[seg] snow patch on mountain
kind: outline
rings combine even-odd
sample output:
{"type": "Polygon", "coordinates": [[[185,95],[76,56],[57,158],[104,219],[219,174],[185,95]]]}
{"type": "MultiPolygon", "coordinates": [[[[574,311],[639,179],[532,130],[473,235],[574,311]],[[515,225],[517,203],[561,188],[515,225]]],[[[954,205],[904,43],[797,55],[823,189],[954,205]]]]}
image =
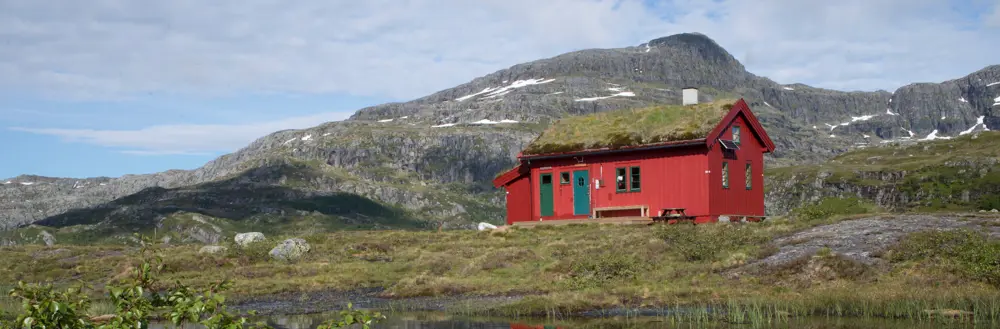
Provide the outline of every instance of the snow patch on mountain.
{"type": "MultiPolygon", "coordinates": [[[[863,115],[865,116],[853,117],[852,115],[852,119],[851,122],[862,121],[866,121],[878,115],[863,115]]],[[[844,125],[846,124],[841,124],[844,125]]]]}
{"type": "Polygon", "coordinates": [[[919,139],[922,141],[928,141],[940,139],[946,139],[944,140],[952,139],[952,137],[942,136],[937,136],[938,131],[939,130],[935,129],[923,139],[919,139]]]}
{"type": "Polygon", "coordinates": [[[977,122],[973,126],[966,130],[959,133],[959,135],[965,135],[973,132],[978,126],[983,125],[984,125],[985,128],[984,121],[985,116],[980,116],[977,118],[977,122]]]}
{"type": "Polygon", "coordinates": [[[464,101],[480,95],[485,94],[486,98],[493,98],[505,95],[515,89],[533,85],[543,84],[555,81],[555,79],[549,79],[539,78],[537,79],[517,80],[507,86],[497,87],[488,87],[476,93],[460,97],[455,99],[457,101],[464,101]]]}
{"type": "Polygon", "coordinates": [[[619,92],[619,93],[609,96],[596,97],[584,98],[575,99],[575,101],[579,102],[584,101],[593,101],[615,97],[633,97],[636,95],[632,92],[619,92]]]}

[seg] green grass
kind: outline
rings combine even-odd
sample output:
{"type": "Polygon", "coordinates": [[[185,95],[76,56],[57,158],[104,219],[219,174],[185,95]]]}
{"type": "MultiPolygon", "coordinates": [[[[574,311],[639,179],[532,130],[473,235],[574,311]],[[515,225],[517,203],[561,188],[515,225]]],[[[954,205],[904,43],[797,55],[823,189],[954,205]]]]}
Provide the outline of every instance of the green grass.
{"type": "Polygon", "coordinates": [[[880,211],[879,207],[869,201],[855,197],[840,198],[828,197],[822,199],[818,202],[801,206],[792,211],[791,215],[797,219],[808,221],[825,219],[837,216],[845,216],[875,213],[880,211]]]}
{"type": "MultiPolygon", "coordinates": [[[[768,223],[699,225],[641,226],[577,225],[509,230],[505,232],[445,231],[347,231],[306,236],[313,248],[305,258],[291,263],[270,261],[264,254],[280,237],[271,237],[270,242],[243,250],[231,245],[228,254],[198,255],[196,245],[169,246],[166,250],[164,282],[178,281],[198,287],[226,277],[234,281],[232,296],[237,299],[274,294],[381,287],[385,297],[522,295],[527,297],[508,304],[474,307],[460,312],[509,316],[570,314],[585,310],[623,308],[721,307],[740,311],[729,315],[749,321],[765,321],[774,317],[811,315],[928,318],[924,310],[957,309],[987,318],[1000,316],[1000,294],[992,278],[998,269],[962,259],[981,259],[995,248],[983,252],[895,258],[890,268],[870,268],[828,251],[789,266],[733,278],[727,272],[775,252],[770,239],[809,227],[810,223],[777,219],[768,223]],[[806,266],[818,262],[834,270],[836,275],[818,277],[806,275],[806,266]]],[[[133,246],[20,246],[0,249],[0,260],[11,265],[0,272],[0,282],[49,282],[68,285],[80,280],[97,286],[121,275],[132,263],[133,246]]],[[[984,242],[965,236],[954,238],[975,244],[984,242]]]]}
{"type": "Polygon", "coordinates": [[[524,150],[524,154],[538,154],[574,151],[599,148],[614,148],[662,142],[703,138],[714,128],[735,102],[731,100],[721,100],[714,102],[688,106],[672,105],[663,105],[645,108],[612,111],[582,116],[572,116],[561,119],[546,130],[524,150]]]}

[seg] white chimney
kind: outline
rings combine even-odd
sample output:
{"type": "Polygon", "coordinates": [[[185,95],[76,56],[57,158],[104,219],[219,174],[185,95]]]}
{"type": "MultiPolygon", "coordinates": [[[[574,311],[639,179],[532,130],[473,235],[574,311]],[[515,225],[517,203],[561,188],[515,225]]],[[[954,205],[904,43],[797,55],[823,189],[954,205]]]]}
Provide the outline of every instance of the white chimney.
{"type": "Polygon", "coordinates": [[[682,89],[682,105],[691,105],[698,104],[698,92],[697,88],[691,87],[686,87],[682,89]]]}

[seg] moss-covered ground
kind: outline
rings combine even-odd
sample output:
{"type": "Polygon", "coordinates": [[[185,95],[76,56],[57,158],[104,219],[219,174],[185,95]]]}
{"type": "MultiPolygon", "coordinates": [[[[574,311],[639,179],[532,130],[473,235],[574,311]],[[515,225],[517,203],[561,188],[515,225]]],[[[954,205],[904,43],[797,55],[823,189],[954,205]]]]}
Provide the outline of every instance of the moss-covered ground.
{"type": "MultiPolygon", "coordinates": [[[[778,252],[771,239],[837,219],[793,220],[776,219],[767,223],[651,226],[576,225],[507,230],[503,232],[449,231],[345,231],[304,237],[314,247],[306,257],[294,262],[270,261],[266,254],[279,238],[241,249],[231,245],[228,252],[215,255],[198,254],[199,245],[166,246],[164,282],[176,280],[199,287],[224,277],[234,281],[232,293],[237,299],[291,293],[383,288],[382,297],[401,298],[428,296],[524,296],[511,303],[462,312],[497,314],[572,314],[579,311],[620,308],[664,308],[695,305],[717,305],[766,310],[775,314],[908,317],[926,316],[925,310],[956,309],[975,313],[977,317],[1000,317],[1000,290],[996,289],[1000,272],[996,257],[1000,244],[975,233],[948,235],[933,233],[912,236],[884,256],[891,266],[881,269],[856,263],[845,257],[824,251],[791,265],[732,278],[730,271],[778,252]],[[837,275],[807,276],[806,264],[823,264],[837,275]],[[935,242],[947,241],[948,251],[934,251],[935,242]]],[[[0,250],[0,258],[7,267],[0,271],[0,282],[52,282],[66,286],[80,281],[98,286],[121,275],[132,261],[135,246],[30,246],[6,247],[0,250]]]]}

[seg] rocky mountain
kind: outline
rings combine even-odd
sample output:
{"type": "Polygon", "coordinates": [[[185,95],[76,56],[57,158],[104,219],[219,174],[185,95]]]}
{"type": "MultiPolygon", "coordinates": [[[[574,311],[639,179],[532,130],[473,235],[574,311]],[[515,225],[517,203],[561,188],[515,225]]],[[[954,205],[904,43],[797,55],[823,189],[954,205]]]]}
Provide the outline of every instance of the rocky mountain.
{"type": "Polygon", "coordinates": [[[697,86],[703,101],[726,97],[745,97],[777,145],[777,152],[769,158],[768,167],[818,163],[850,149],[894,141],[951,136],[999,125],[1000,116],[993,113],[1000,105],[1000,66],[988,67],[959,79],[938,83],[911,84],[895,91],[843,92],[797,84],[783,85],[748,72],[734,57],[707,36],[689,32],[657,39],[634,47],[583,50],[513,66],[412,101],[362,108],[347,121],[320,124],[308,129],[276,132],[192,171],[175,170],[149,175],[129,175],[117,178],[74,179],[19,176],[0,183],[0,220],[6,228],[32,223],[69,227],[119,222],[160,223],[179,211],[235,221],[257,218],[266,222],[295,220],[300,213],[317,214],[322,220],[370,223],[409,221],[459,226],[477,221],[502,221],[502,195],[488,185],[494,174],[513,164],[515,154],[552,121],[565,116],[666,103],[680,103],[680,87],[697,86]],[[297,201],[336,195],[354,195],[393,210],[390,215],[351,216],[350,203],[337,210],[303,206],[297,201]],[[259,189],[280,189],[263,201],[251,195],[259,189]],[[252,209],[250,215],[217,210],[224,203],[228,209],[252,209]],[[231,197],[225,193],[236,189],[247,193],[247,197],[231,197]]]}

